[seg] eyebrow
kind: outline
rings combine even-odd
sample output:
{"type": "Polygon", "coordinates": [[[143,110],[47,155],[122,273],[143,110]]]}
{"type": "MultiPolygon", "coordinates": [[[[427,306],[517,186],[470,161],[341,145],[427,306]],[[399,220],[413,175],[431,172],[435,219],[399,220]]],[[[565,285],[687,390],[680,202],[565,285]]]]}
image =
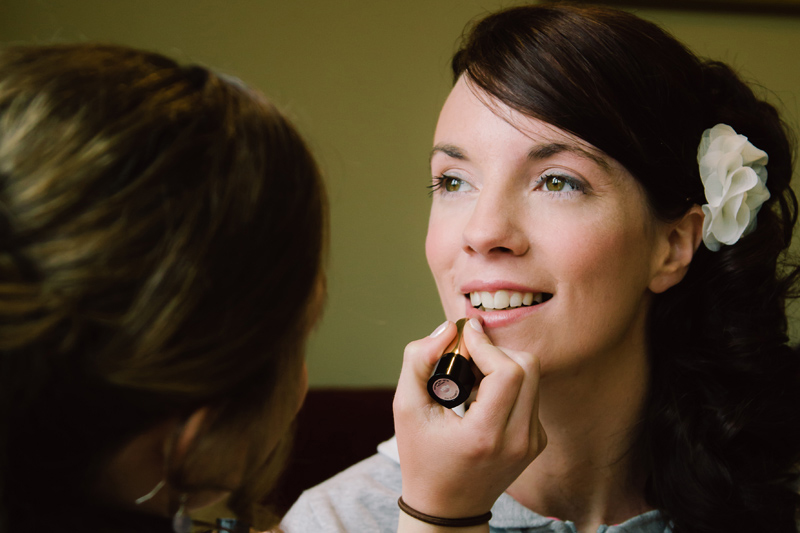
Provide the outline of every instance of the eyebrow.
{"type": "MultiPolygon", "coordinates": [[[[600,155],[575,144],[557,143],[548,143],[535,146],[528,152],[528,160],[541,160],[549,158],[561,153],[571,153],[590,160],[606,171],[610,171],[611,167],[607,160],[600,155]]],[[[430,153],[429,163],[437,153],[443,153],[449,157],[460,160],[467,160],[469,159],[462,149],[454,145],[445,143],[435,145],[430,153]]]]}
{"type": "Polygon", "coordinates": [[[607,160],[600,155],[575,144],[553,143],[546,144],[538,145],[529,151],[528,155],[528,159],[535,160],[545,159],[564,152],[571,153],[590,160],[608,172],[612,168],[607,160]]]}
{"type": "Polygon", "coordinates": [[[435,154],[440,152],[452,158],[460,160],[468,160],[468,157],[466,155],[461,149],[454,145],[448,144],[436,144],[433,148],[430,154],[429,163],[434,158],[435,154]]]}

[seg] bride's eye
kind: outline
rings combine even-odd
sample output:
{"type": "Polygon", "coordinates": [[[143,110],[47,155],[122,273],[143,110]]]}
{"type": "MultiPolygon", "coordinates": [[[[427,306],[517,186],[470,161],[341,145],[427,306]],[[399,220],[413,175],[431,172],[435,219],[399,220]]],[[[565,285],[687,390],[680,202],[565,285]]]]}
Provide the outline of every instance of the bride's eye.
{"type": "Polygon", "coordinates": [[[464,180],[454,176],[442,175],[433,177],[433,182],[430,188],[432,192],[439,190],[449,193],[460,192],[465,192],[473,189],[470,184],[464,180]]]}
{"type": "Polygon", "coordinates": [[[443,183],[443,187],[446,191],[451,192],[457,192],[461,187],[463,183],[462,179],[449,177],[444,177],[443,183]]]}
{"type": "Polygon", "coordinates": [[[561,174],[546,174],[541,177],[537,185],[541,186],[545,191],[552,192],[562,192],[583,191],[584,187],[581,182],[569,176],[561,174]]]}

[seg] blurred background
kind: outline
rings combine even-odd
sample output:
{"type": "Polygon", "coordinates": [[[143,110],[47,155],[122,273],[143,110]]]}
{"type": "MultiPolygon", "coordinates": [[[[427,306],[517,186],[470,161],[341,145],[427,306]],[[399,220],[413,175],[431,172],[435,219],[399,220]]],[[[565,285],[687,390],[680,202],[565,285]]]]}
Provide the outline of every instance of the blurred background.
{"type": "MultiPolygon", "coordinates": [[[[430,173],[427,164],[437,114],[450,89],[449,59],[466,24],[488,12],[520,3],[495,0],[303,0],[0,0],[0,45],[87,41],[113,42],[162,52],[183,62],[199,63],[238,77],[269,95],[292,117],[310,143],[326,175],[331,203],[331,250],[329,264],[329,296],[326,313],[309,346],[308,361],[311,387],[391,387],[397,381],[404,345],[431,332],[444,318],[424,254],[430,173]]],[[[731,4],[719,1],[705,10],[690,9],[687,2],[675,2],[680,8],[624,7],[664,26],[701,55],[730,62],[745,77],[764,87],[763,93],[784,112],[788,122],[799,131],[800,69],[796,58],[800,47],[800,16],[797,12],[730,10],[731,4]]]]}

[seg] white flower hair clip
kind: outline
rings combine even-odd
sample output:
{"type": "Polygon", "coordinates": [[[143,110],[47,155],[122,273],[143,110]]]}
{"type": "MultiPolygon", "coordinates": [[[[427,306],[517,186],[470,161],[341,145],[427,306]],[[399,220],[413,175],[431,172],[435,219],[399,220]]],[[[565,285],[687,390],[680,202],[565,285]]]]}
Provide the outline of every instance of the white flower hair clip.
{"type": "Polygon", "coordinates": [[[733,128],[725,124],[718,124],[703,133],[697,156],[701,179],[705,189],[705,195],[708,203],[701,207],[705,215],[703,226],[703,240],[707,248],[712,251],[718,251],[722,244],[731,245],[755,229],[757,214],[764,202],[771,197],[766,185],[768,154],[750,143],[746,137],[737,133],[733,128]]]}

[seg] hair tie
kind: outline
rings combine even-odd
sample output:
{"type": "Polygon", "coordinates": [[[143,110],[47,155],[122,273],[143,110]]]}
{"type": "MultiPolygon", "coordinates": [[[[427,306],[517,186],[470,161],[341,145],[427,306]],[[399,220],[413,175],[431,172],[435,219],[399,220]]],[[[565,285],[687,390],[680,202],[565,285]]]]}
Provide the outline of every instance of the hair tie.
{"type": "Polygon", "coordinates": [[[400,509],[408,515],[420,521],[430,524],[445,527],[467,527],[479,525],[486,523],[492,518],[492,513],[490,512],[475,516],[455,519],[438,517],[426,514],[418,511],[406,504],[401,496],[398,500],[398,505],[400,509]]]}

